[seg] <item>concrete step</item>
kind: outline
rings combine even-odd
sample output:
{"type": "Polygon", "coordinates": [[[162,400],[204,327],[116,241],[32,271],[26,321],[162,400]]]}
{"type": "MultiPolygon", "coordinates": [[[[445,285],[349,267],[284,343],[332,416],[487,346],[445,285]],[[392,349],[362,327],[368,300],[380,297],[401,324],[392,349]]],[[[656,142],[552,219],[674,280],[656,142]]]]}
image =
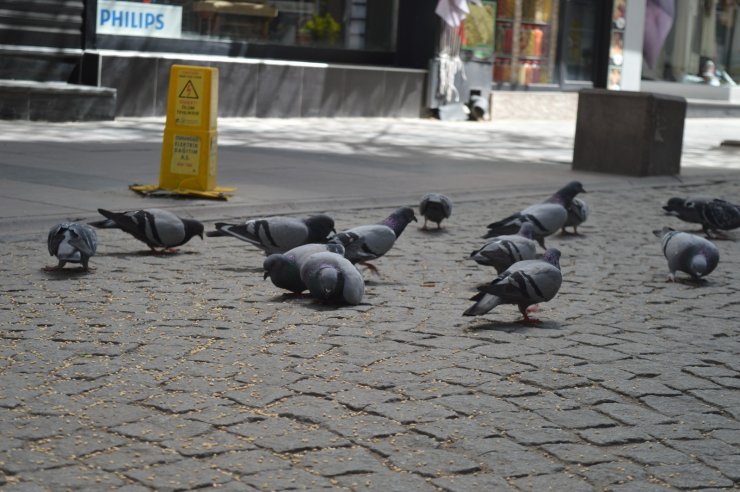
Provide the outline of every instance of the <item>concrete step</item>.
{"type": "Polygon", "coordinates": [[[43,82],[24,80],[0,80],[0,119],[60,122],[77,121],[92,121],[111,120],[115,119],[116,101],[116,89],[103,87],[95,87],[71,84],[60,82],[43,82]]]}
{"type": "Polygon", "coordinates": [[[740,117],[740,103],[736,102],[715,100],[695,99],[687,99],[687,118],[736,118],[740,117]]]}

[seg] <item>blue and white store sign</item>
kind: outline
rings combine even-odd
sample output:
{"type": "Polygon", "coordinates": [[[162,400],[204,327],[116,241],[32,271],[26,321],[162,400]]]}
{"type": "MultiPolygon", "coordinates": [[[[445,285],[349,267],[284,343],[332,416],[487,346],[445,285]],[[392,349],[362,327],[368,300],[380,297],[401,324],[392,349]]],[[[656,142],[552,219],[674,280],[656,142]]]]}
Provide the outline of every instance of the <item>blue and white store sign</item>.
{"type": "Polygon", "coordinates": [[[103,34],[166,38],[180,38],[182,30],[182,6],[176,6],[108,0],[99,0],[97,10],[97,22],[96,33],[103,34]]]}

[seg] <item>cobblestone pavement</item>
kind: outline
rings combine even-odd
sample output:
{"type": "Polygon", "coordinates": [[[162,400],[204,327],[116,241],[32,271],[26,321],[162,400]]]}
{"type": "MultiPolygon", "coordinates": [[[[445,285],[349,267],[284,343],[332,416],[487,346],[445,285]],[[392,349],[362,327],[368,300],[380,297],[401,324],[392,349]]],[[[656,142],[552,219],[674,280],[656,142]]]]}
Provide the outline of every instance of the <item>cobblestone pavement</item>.
{"type": "MultiPolygon", "coordinates": [[[[594,212],[579,237],[553,236],[547,242],[563,251],[564,284],[555,300],[541,306],[541,326],[521,326],[514,306],[500,306],[483,318],[462,318],[477,285],[490,280],[494,272],[465,258],[481,241],[486,224],[534,201],[532,196],[458,203],[442,231],[425,232],[412,223],[389,254],[376,262],[381,276],[368,276],[364,304],[334,309],[305,299],[288,299],[261,276],[262,257],[257,250],[230,238],[197,239],[172,256],[155,256],[120,231],[100,231],[95,273],[43,273],[40,267],[54,263],[45,250],[45,230],[37,240],[5,243],[0,304],[0,484],[4,490],[180,490],[185,489],[272,490],[333,488],[347,490],[598,490],[731,489],[740,482],[740,349],[737,320],[740,316],[740,242],[719,240],[720,265],[704,284],[666,283],[667,266],[652,230],[668,225],[683,229],[695,229],[661,214],[660,206],[669,196],[702,193],[739,199],[740,182],[707,182],[701,185],[606,190],[584,195],[594,212]]],[[[364,210],[323,210],[334,215],[339,229],[382,219],[397,203],[364,210]]]]}

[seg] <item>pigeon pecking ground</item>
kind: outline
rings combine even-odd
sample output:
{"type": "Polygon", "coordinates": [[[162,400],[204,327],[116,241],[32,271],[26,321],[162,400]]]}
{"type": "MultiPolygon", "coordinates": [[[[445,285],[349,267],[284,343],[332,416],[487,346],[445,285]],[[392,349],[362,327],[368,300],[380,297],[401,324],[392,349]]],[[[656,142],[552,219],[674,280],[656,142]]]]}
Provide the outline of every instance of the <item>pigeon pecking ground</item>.
{"type": "MultiPolygon", "coordinates": [[[[516,307],[501,305],[484,317],[462,318],[478,285],[491,281],[493,270],[468,259],[487,223],[539,200],[531,195],[472,203],[455,196],[455,213],[440,231],[425,231],[413,222],[387,254],[377,260],[381,276],[366,275],[365,294],[359,306],[329,307],[306,298],[287,299],[262,273],[263,254],[239,241],[193,241],[177,255],[150,255],[146,246],[120,231],[100,233],[94,273],[40,271],[49,258],[43,240],[3,243],[0,354],[0,486],[105,489],[128,486],[157,491],[222,486],[229,490],[306,488],[424,490],[597,490],[730,489],[740,481],[740,365],[737,320],[740,316],[740,239],[736,231],[728,233],[737,241],[716,241],[722,259],[704,283],[665,283],[666,261],[653,231],[666,225],[682,231],[694,227],[664,215],[661,206],[671,196],[706,194],[738,199],[740,182],[725,182],[702,186],[589,190],[590,219],[579,227],[580,236],[549,235],[548,246],[560,249],[563,283],[555,299],[540,306],[540,326],[520,326],[516,307]]],[[[335,217],[337,230],[375,221],[391,207],[362,210],[323,210],[335,217]]]]}

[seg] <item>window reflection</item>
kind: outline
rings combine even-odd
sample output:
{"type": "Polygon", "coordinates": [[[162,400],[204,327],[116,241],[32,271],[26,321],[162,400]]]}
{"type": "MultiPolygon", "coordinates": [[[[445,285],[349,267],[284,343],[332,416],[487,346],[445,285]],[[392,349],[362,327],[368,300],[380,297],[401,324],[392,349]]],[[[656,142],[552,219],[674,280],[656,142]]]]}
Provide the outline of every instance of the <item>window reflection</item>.
{"type": "Polygon", "coordinates": [[[394,31],[398,0],[249,0],[143,0],[143,3],[174,5],[182,7],[182,37],[186,39],[243,42],[342,49],[389,51],[395,50],[394,31]]]}

